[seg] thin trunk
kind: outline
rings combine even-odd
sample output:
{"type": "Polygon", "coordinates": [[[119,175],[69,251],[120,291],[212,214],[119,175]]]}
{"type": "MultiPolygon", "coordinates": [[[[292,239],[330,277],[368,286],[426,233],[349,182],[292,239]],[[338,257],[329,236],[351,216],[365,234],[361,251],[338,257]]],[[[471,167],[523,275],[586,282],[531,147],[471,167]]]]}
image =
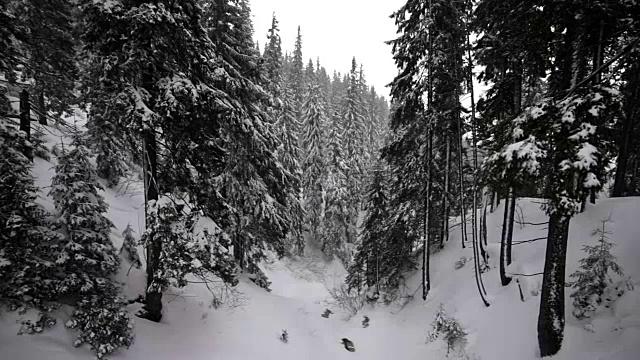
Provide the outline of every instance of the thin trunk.
{"type": "MultiPolygon", "coordinates": [[[[603,18],[599,22],[599,28],[597,48],[594,54],[594,59],[593,63],[594,65],[594,71],[601,67],[604,59],[604,28],[605,28],[603,18]]],[[[594,85],[600,84],[602,77],[602,73],[598,71],[594,77],[594,85]]]]}
{"type": "Polygon", "coordinates": [[[542,357],[555,355],[561,348],[565,320],[564,315],[564,308],[565,268],[567,244],[569,229],[570,217],[554,213],[549,218],[548,238],[540,303],[540,307],[537,328],[540,353],[542,357]]]}
{"type": "Polygon", "coordinates": [[[429,128],[427,151],[426,169],[427,173],[426,190],[424,205],[425,209],[424,227],[423,234],[424,237],[423,242],[423,300],[426,300],[428,293],[430,290],[430,244],[430,220],[431,216],[430,212],[431,208],[431,197],[432,179],[431,177],[432,173],[430,163],[431,161],[432,133],[429,128]]]}
{"type": "MultiPolygon", "coordinates": [[[[152,321],[159,322],[162,317],[162,292],[156,287],[157,283],[155,277],[155,273],[159,266],[160,257],[162,246],[162,239],[157,236],[152,236],[146,245],[147,263],[146,276],[147,274],[147,285],[143,317],[152,321]]],[[[149,209],[150,203],[158,201],[157,170],[157,145],[155,135],[153,129],[146,128],[143,133],[143,156],[145,190],[146,213],[149,217],[149,209]]]]}
{"type": "Polygon", "coordinates": [[[492,192],[491,195],[490,212],[491,213],[493,213],[495,211],[497,196],[497,192],[492,192]]]}
{"type": "MultiPolygon", "coordinates": [[[[426,300],[430,287],[429,267],[430,263],[429,252],[430,239],[429,232],[430,213],[431,179],[431,169],[430,165],[431,157],[432,134],[431,127],[432,102],[433,96],[432,69],[433,56],[432,56],[433,46],[431,28],[432,21],[429,21],[428,32],[429,49],[428,58],[428,81],[429,81],[427,101],[427,145],[425,167],[427,178],[426,191],[424,201],[424,210],[423,251],[423,264],[422,274],[423,300],[426,300]]],[[[432,4],[430,0],[428,16],[430,20],[432,16],[432,4]]]]}
{"type": "Polygon", "coordinates": [[[20,94],[20,130],[25,132],[27,140],[30,140],[30,109],[29,94],[27,90],[24,88],[20,94]]]}
{"type": "MultiPolygon", "coordinates": [[[[458,158],[459,192],[460,209],[461,221],[461,239],[462,247],[463,249],[467,246],[465,244],[467,240],[466,215],[466,210],[464,192],[464,182],[463,159],[462,122],[459,107],[456,111],[457,125],[456,123],[458,134],[457,133],[458,143],[458,158]]],[[[457,100],[459,97],[458,86],[455,90],[455,96],[457,100]]]]}
{"type": "Polygon", "coordinates": [[[512,278],[506,274],[506,269],[510,263],[511,254],[510,253],[510,245],[508,241],[508,230],[510,222],[510,215],[511,213],[510,208],[512,203],[510,200],[513,196],[510,188],[507,192],[504,212],[500,250],[500,262],[499,271],[500,275],[501,283],[504,286],[508,285],[511,282],[512,278]]]}
{"type": "Polygon", "coordinates": [[[444,246],[444,242],[449,240],[449,216],[450,212],[449,201],[449,187],[450,157],[450,138],[447,133],[445,136],[445,151],[446,155],[445,166],[445,179],[443,199],[443,225],[442,227],[443,231],[440,238],[440,247],[443,248],[444,246]]]}
{"type": "Polygon", "coordinates": [[[510,265],[512,261],[512,251],[513,233],[515,218],[515,210],[517,202],[517,198],[515,190],[511,188],[511,195],[509,209],[510,211],[509,216],[508,227],[507,240],[506,238],[507,244],[507,252],[506,257],[507,261],[507,265],[510,265]]]}
{"type": "MultiPolygon", "coordinates": [[[[160,257],[162,249],[162,238],[154,234],[148,241],[146,245],[147,269],[146,268],[147,282],[147,287],[145,297],[145,304],[143,308],[144,313],[140,316],[155,322],[159,322],[162,317],[162,293],[158,287],[155,275],[157,270],[159,269],[160,257]]],[[[157,141],[152,123],[145,123],[142,135],[143,139],[143,161],[145,192],[145,213],[148,219],[150,215],[150,207],[152,202],[156,203],[159,197],[159,190],[157,180],[158,171],[157,164],[157,141]]],[[[152,77],[148,70],[142,74],[142,86],[151,94],[153,87],[152,81],[152,77]]],[[[149,107],[153,109],[153,104],[149,107]]]]}
{"type": "Polygon", "coordinates": [[[41,88],[38,92],[38,105],[39,109],[38,120],[41,125],[47,125],[47,121],[46,117],[47,111],[45,101],[44,92],[41,88]]]}
{"type": "MultiPolygon", "coordinates": [[[[632,104],[626,112],[625,116],[620,140],[618,144],[618,156],[616,162],[616,170],[614,186],[612,193],[612,197],[621,197],[626,195],[627,191],[626,177],[627,173],[629,158],[631,151],[631,139],[634,132],[634,125],[637,115],[637,105],[636,99],[640,98],[640,87],[635,87],[634,94],[630,100],[630,104],[632,104]]],[[[636,70],[636,76],[640,79],[640,71],[636,70]]]]}
{"type": "Polygon", "coordinates": [[[485,245],[488,245],[487,230],[487,205],[489,197],[492,196],[490,193],[486,193],[484,198],[483,211],[481,221],[481,241],[483,241],[485,245]]]}

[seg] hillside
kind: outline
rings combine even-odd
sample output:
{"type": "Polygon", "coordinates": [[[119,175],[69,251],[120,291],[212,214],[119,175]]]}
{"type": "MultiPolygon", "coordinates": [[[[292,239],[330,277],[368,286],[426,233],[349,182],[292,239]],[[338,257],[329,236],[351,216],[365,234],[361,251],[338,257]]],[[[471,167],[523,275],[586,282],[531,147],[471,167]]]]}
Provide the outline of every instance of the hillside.
{"type": "MultiPolygon", "coordinates": [[[[446,248],[432,256],[432,289],[426,302],[419,298],[420,273],[409,277],[403,293],[408,296],[416,294],[413,299],[405,297],[389,305],[365,305],[357,315],[346,321],[344,312],[326,303],[329,298],[327,288],[342,282],[346,270],[336,262],[326,264],[319,251],[310,245],[304,258],[279,260],[272,257],[262,265],[272,284],[269,293],[243,277],[234,295],[222,296],[228,301],[218,308],[212,307],[210,291],[203,284],[192,284],[181,290],[171,290],[165,297],[165,315],[159,324],[135,318],[136,340],[130,349],[117,352],[112,359],[302,359],[446,359],[446,347],[442,340],[425,343],[436,310],[440,304],[462,324],[468,334],[467,354],[486,360],[516,359],[525,360],[538,358],[536,331],[541,275],[520,276],[524,301],[515,282],[506,287],[500,285],[497,267],[498,250],[502,213],[500,206],[488,218],[489,246],[491,269],[483,275],[492,306],[485,308],[477,293],[471,261],[457,271],[453,265],[462,257],[471,258],[471,248],[461,249],[459,228],[453,229],[446,248]],[[342,337],[352,340],[357,351],[348,353],[340,343],[342,337]],[[278,338],[284,328],[289,335],[288,343],[282,343],[278,338]],[[370,317],[370,325],[364,329],[361,323],[364,315],[370,317]],[[320,316],[328,307],[335,313],[327,318],[320,316]]],[[[632,360],[640,353],[640,291],[629,292],[612,308],[597,314],[591,321],[592,332],[583,328],[588,322],[576,320],[570,313],[571,302],[567,292],[567,323],[562,351],[553,359],[591,359],[632,360]]],[[[572,219],[568,251],[567,274],[573,273],[582,254],[581,245],[596,242],[591,234],[600,221],[610,216],[614,222],[608,225],[612,241],[618,245],[613,252],[636,286],[640,285],[640,224],[636,221],[640,206],[640,198],[603,199],[572,219]]],[[[70,312],[68,307],[57,311],[58,325],[39,335],[15,335],[20,329],[19,321],[32,317],[32,313],[21,315],[3,311],[0,316],[0,347],[3,359],[89,359],[95,357],[89,349],[71,347],[75,335],[63,326],[70,312]]],[[[122,232],[129,223],[139,236],[143,223],[143,204],[140,181],[131,178],[127,185],[103,193],[109,204],[108,216],[116,226],[112,233],[112,241],[119,248],[122,243],[122,232]]],[[[545,248],[544,240],[515,245],[513,273],[534,274],[542,272],[545,248]]],[[[52,201],[46,196],[56,160],[54,155],[50,162],[36,157],[33,173],[40,188],[39,201],[47,210],[52,210],[52,201]]],[[[131,299],[144,292],[144,271],[132,268],[124,261],[119,276],[126,296],[131,299]]],[[[520,199],[521,219],[532,224],[547,220],[536,199],[520,199]]],[[[53,126],[36,125],[49,149],[63,141],[68,141],[64,131],[53,126]]],[[[545,236],[544,226],[516,225],[514,241],[545,236]]],[[[138,304],[129,306],[131,314],[140,308],[138,304]]]]}

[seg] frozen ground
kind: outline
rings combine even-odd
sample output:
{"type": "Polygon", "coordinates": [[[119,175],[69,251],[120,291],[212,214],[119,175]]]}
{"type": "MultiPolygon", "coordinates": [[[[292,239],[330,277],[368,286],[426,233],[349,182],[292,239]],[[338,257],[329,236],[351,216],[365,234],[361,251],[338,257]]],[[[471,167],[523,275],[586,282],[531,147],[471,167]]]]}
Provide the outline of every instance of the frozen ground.
{"type": "MultiPolygon", "coordinates": [[[[165,295],[164,319],[158,324],[136,318],[136,339],[130,349],[118,352],[111,359],[194,359],[244,360],[249,359],[398,359],[446,359],[446,345],[440,340],[430,343],[425,342],[436,309],[442,303],[449,314],[458,318],[468,333],[467,353],[485,360],[525,360],[538,358],[536,327],[541,275],[520,277],[525,300],[521,301],[518,286],[515,282],[504,288],[500,285],[497,264],[502,207],[488,217],[489,247],[492,268],[483,275],[492,305],[486,309],[478,296],[474,280],[472,262],[456,271],[453,264],[462,257],[472,257],[471,248],[461,249],[459,228],[453,230],[446,248],[432,257],[432,289],[426,302],[419,297],[419,272],[408,278],[405,294],[416,294],[414,299],[385,306],[366,305],[351,320],[344,320],[345,314],[327,304],[327,289],[343,279],[346,270],[337,262],[327,263],[311,244],[305,257],[293,260],[271,258],[262,265],[271,282],[272,292],[266,292],[243,277],[233,301],[216,309],[211,306],[211,293],[201,284],[193,284],[184,289],[171,291],[165,295]],[[353,341],[356,351],[348,353],[339,342],[345,337],[353,341]],[[278,338],[284,328],[289,333],[289,342],[283,343],[278,338]],[[370,326],[364,329],[361,324],[364,314],[370,318],[370,326]],[[335,313],[328,318],[320,316],[328,307],[335,313]]],[[[554,359],[605,360],[631,360],[640,357],[640,289],[624,296],[613,308],[600,313],[590,321],[577,321],[572,315],[567,291],[567,323],[562,350],[554,359]],[[593,332],[583,329],[590,322],[593,332]]],[[[610,226],[611,240],[618,245],[613,251],[638,288],[640,277],[640,198],[603,199],[571,221],[567,274],[575,270],[582,255],[581,245],[595,241],[591,233],[601,219],[611,216],[614,221],[610,226]]],[[[14,313],[0,312],[0,358],[9,360],[36,359],[91,359],[94,355],[88,348],[72,348],[73,333],[63,327],[70,310],[65,307],[58,312],[59,324],[42,334],[17,336],[20,316],[14,313]]],[[[138,236],[143,226],[143,214],[140,184],[132,180],[128,186],[104,194],[110,206],[108,215],[116,226],[112,238],[116,246],[121,246],[121,233],[130,222],[138,236]]],[[[515,273],[534,274],[542,271],[545,245],[544,240],[514,246],[514,265],[510,270],[515,273]]],[[[128,297],[133,298],[144,291],[144,273],[123,263],[120,277],[128,297]]],[[[46,196],[53,172],[53,162],[36,159],[34,173],[41,188],[40,202],[50,210],[52,203],[46,196]]],[[[519,203],[520,213],[528,223],[537,223],[547,221],[535,199],[522,199],[519,203]]],[[[545,236],[544,225],[516,226],[514,241],[545,236]]],[[[62,133],[53,126],[44,128],[48,147],[59,144],[62,133]]],[[[140,305],[132,305],[130,309],[133,314],[140,305]]]]}

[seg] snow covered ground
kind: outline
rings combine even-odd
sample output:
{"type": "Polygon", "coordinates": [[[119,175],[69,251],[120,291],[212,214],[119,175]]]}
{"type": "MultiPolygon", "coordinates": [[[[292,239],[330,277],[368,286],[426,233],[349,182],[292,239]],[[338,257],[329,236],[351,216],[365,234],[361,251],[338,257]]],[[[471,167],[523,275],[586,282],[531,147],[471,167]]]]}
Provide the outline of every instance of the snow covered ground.
{"type": "MultiPolygon", "coordinates": [[[[234,360],[257,359],[445,359],[447,351],[443,340],[425,343],[436,309],[442,303],[448,314],[458,318],[468,334],[467,354],[486,360],[525,360],[538,358],[536,326],[540,297],[541,275],[519,277],[525,300],[521,302],[519,288],[515,281],[505,288],[500,285],[497,264],[502,211],[500,206],[488,219],[491,267],[484,277],[491,304],[488,309],[483,305],[476,290],[472,262],[457,270],[453,266],[461,257],[472,258],[471,248],[461,249],[459,227],[453,230],[445,249],[432,256],[432,289],[426,302],[419,297],[420,273],[409,276],[404,294],[416,296],[411,300],[388,305],[365,305],[356,316],[344,321],[345,313],[327,304],[327,288],[341,282],[346,272],[338,262],[327,263],[311,244],[305,257],[298,259],[270,259],[264,263],[264,269],[272,284],[269,293],[243,278],[232,301],[218,308],[212,307],[210,290],[200,284],[191,284],[187,288],[168,292],[164,297],[164,316],[161,324],[135,318],[136,339],[130,349],[119,351],[111,359],[215,359],[234,360]],[[343,337],[353,341],[356,351],[348,353],[340,342],[343,337]],[[287,344],[278,339],[284,329],[290,335],[287,344]],[[365,329],[361,323],[364,315],[370,317],[370,325],[365,329]],[[320,315],[328,308],[335,312],[326,319],[320,315]]],[[[578,321],[571,314],[571,303],[567,289],[567,323],[562,350],[554,359],[632,360],[640,357],[640,290],[628,293],[613,307],[586,321],[578,321]],[[584,328],[590,322],[593,332],[584,328]]],[[[601,220],[611,215],[610,240],[619,245],[612,250],[636,286],[640,285],[640,198],[603,199],[572,219],[569,242],[567,275],[576,270],[578,261],[582,256],[581,245],[596,242],[591,233],[601,220]]],[[[18,336],[19,320],[32,314],[0,313],[0,359],[14,360],[29,359],[92,359],[94,354],[88,349],[71,347],[75,334],[62,326],[71,310],[63,307],[58,313],[58,325],[42,334],[18,336]]],[[[129,222],[139,237],[143,224],[143,201],[139,183],[133,182],[127,187],[106,191],[104,195],[110,206],[108,215],[115,225],[112,238],[118,249],[122,242],[121,234],[129,222]]],[[[515,245],[512,273],[533,274],[542,272],[546,244],[543,240],[515,245]]],[[[144,273],[124,262],[119,280],[123,282],[126,296],[132,299],[144,291],[144,273]]],[[[52,203],[46,196],[53,172],[54,156],[51,162],[35,158],[34,174],[41,189],[40,202],[51,211],[52,203]]],[[[523,199],[518,202],[520,216],[530,223],[542,223],[547,220],[535,199],[523,199]]],[[[516,224],[514,241],[543,237],[546,233],[545,225],[528,225],[520,227],[516,224]]],[[[59,143],[64,134],[53,126],[43,128],[34,124],[45,133],[48,148],[59,143]]],[[[136,304],[129,306],[132,314],[140,307],[136,304]]]]}

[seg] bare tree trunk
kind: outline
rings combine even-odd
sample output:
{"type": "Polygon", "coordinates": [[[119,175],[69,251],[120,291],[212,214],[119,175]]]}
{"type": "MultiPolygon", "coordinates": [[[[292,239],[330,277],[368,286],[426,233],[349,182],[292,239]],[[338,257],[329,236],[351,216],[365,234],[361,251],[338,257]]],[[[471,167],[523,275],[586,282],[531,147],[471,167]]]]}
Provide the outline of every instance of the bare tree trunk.
{"type": "MultiPolygon", "coordinates": [[[[145,298],[144,312],[141,317],[158,323],[162,317],[162,293],[158,286],[156,279],[156,273],[159,268],[162,249],[162,239],[154,234],[148,241],[146,245],[147,269],[146,268],[147,282],[145,298]]],[[[157,164],[157,141],[153,124],[145,123],[142,135],[143,139],[143,160],[145,195],[145,213],[147,217],[147,224],[149,223],[150,207],[153,203],[157,203],[159,196],[159,190],[157,180],[158,171],[157,164]]],[[[149,93],[153,93],[152,75],[147,71],[142,73],[142,85],[149,93]]],[[[149,107],[153,109],[153,104],[149,107]]]]}
{"type": "Polygon", "coordinates": [[[25,132],[27,140],[30,140],[30,105],[29,94],[27,90],[23,89],[20,94],[20,130],[25,132]]]}
{"type": "Polygon", "coordinates": [[[428,293],[430,290],[430,242],[431,238],[430,233],[430,222],[431,216],[430,212],[432,204],[431,203],[432,173],[430,163],[431,163],[432,141],[432,135],[431,129],[429,129],[427,149],[426,158],[427,156],[426,167],[427,175],[425,199],[424,204],[424,222],[423,237],[424,235],[423,244],[423,300],[426,300],[428,293]]]}
{"type": "Polygon", "coordinates": [[[513,203],[510,199],[514,198],[512,189],[510,187],[507,191],[505,198],[505,205],[502,229],[500,252],[500,264],[499,268],[501,283],[504,287],[511,282],[512,278],[506,274],[506,269],[511,262],[511,241],[509,241],[509,228],[513,229],[513,217],[514,211],[512,211],[513,203]]]}
{"type": "MultiPolygon", "coordinates": [[[[147,269],[147,285],[144,309],[145,312],[142,317],[158,323],[162,317],[162,292],[158,289],[155,274],[159,267],[160,257],[162,249],[162,239],[156,236],[151,236],[146,245],[147,269]]],[[[153,129],[148,128],[143,131],[143,157],[144,173],[147,216],[149,216],[149,208],[151,202],[157,202],[159,193],[157,182],[157,142],[153,129]]]]}
{"type": "MultiPolygon", "coordinates": [[[[422,276],[423,300],[426,300],[430,287],[430,273],[429,275],[430,259],[429,249],[430,241],[429,230],[430,224],[430,210],[431,204],[430,200],[431,194],[431,160],[432,132],[431,123],[433,91],[432,75],[433,51],[433,46],[431,28],[432,21],[429,21],[428,30],[429,51],[428,56],[428,79],[429,83],[427,101],[427,143],[425,167],[427,177],[426,190],[424,201],[424,224],[423,237],[423,263],[422,276]]],[[[430,0],[428,16],[430,20],[432,16],[432,4],[430,0]]]]}
{"type": "Polygon", "coordinates": [[[47,118],[46,120],[47,111],[45,101],[44,93],[43,89],[39,89],[38,94],[38,105],[39,109],[38,120],[41,125],[47,125],[47,118]]]}
{"type": "Polygon", "coordinates": [[[449,240],[449,216],[450,212],[449,201],[449,187],[450,157],[450,138],[448,132],[445,136],[445,150],[446,154],[445,167],[445,179],[442,211],[443,215],[443,219],[442,233],[440,239],[440,248],[444,248],[444,242],[449,240]]]}
{"type": "Polygon", "coordinates": [[[541,357],[554,355],[559,351],[562,343],[565,319],[564,312],[565,264],[570,218],[553,212],[549,219],[548,235],[544,271],[539,314],[537,327],[539,348],[541,357]]]}

